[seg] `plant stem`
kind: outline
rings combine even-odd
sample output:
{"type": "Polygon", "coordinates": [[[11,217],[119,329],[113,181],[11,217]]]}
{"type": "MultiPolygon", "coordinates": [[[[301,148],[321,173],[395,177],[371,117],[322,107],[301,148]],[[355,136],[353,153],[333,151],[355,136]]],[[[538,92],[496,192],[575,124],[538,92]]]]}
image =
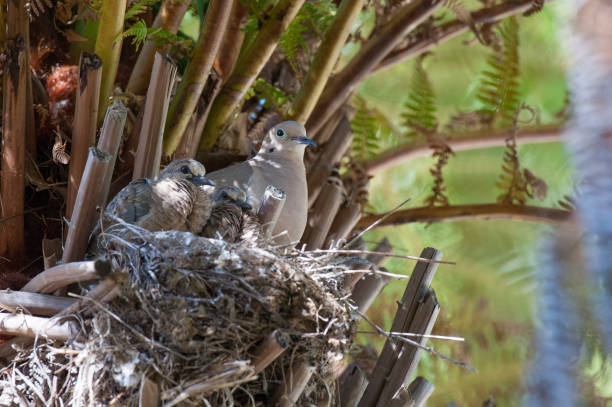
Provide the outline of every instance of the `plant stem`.
{"type": "Polygon", "coordinates": [[[394,17],[372,38],[367,41],[355,57],[336,75],[327,83],[318,103],[310,116],[306,126],[310,134],[316,133],[333,113],[345,102],[349,94],[388,53],[410,32],[442,6],[443,2],[436,0],[423,0],[416,2],[411,2],[400,9],[394,17]]]}
{"type": "Polygon", "coordinates": [[[224,83],[229,77],[233,70],[240,52],[244,40],[245,32],[243,29],[244,24],[248,15],[248,9],[243,5],[241,1],[234,1],[225,34],[224,35],[216,58],[214,64],[215,69],[224,83]]]}
{"type": "Polygon", "coordinates": [[[0,256],[10,259],[17,265],[21,262],[25,251],[24,222],[25,158],[26,140],[26,116],[27,82],[30,74],[29,69],[27,34],[29,27],[29,22],[25,7],[24,1],[8,1],[7,24],[5,53],[6,59],[3,82],[3,141],[0,188],[0,218],[10,218],[0,224],[0,256]]]}
{"type": "Polygon", "coordinates": [[[307,75],[296,97],[290,110],[289,116],[291,119],[304,124],[313,110],[336,63],[348,36],[364,4],[364,0],[343,0],[339,8],[336,16],[331,26],[327,32],[314,57],[307,75]]]}
{"type": "Polygon", "coordinates": [[[238,0],[227,1],[219,0],[211,0],[206,15],[205,26],[199,37],[195,52],[188,64],[175,96],[172,100],[168,113],[168,118],[163,143],[163,151],[165,155],[171,155],[177,148],[190,119],[196,107],[199,98],[203,90],[210,71],[226,28],[233,2],[238,0]]]}
{"type": "Polygon", "coordinates": [[[268,61],[276,47],[280,38],[296,15],[305,0],[281,0],[270,13],[268,18],[263,24],[255,39],[251,41],[241,54],[231,75],[213,104],[209,117],[201,137],[199,150],[210,150],[215,144],[223,129],[227,125],[233,114],[239,107],[246,93],[255,79],[268,61]]]}
{"type": "Polygon", "coordinates": [[[102,123],[109,103],[109,99],[113,92],[113,88],[118,66],[122,43],[122,39],[121,34],[123,30],[126,5],[127,0],[103,0],[97,37],[95,47],[95,52],[101,59],[103,64],[98,115],[98,124],[102,123]]]}
{"type": "MultiPolygon", "coordinates": [[[[133,69],[129,79],[126,91],[139,95],[145,94],[148,87],[154,61],[155,54],[159,49],[153,41],[147,40],[141,50],[133,69]]],[[[165,0],[162,5],[153,23],[152,27],[157,28],[161,28],[173,34],[177,34],[180,23],[184,16],[189,6],[189,2],[182,0],[165,0]]]]}
{"type": "MultiPolygon", "coordinates": [[[[395,226],[417,222],[452,221],[470,219],[508,219],[516,221],[525,221],[549,224],[555,224],[569,220],[572,212],[560,209],[532,206],[494,203],[486,204],[457,205],[434,207],[429,206],[400,210],[392,214],[374,227],[395,226]]],[[[384,214],[371,214],[361,218],[356,227],[365,228],[384,216],[384,214]]]]}

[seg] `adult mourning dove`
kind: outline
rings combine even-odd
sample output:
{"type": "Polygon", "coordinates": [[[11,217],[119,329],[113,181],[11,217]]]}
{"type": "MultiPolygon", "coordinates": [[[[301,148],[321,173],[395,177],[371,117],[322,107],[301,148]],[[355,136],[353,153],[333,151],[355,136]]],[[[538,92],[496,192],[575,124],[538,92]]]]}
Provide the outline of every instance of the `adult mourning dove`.
{"type": "Polygon", "coordinates": [[[301,237],[306,226],[308,206],[308,198],[306,177],[303,156],[306,145],[316,146],[315,142],[307,137],[305,129],[301,124],[293,121],[285,121],[271,128],[266,135],[258,152],[254,157],[244,162],[207,174],[219,187],[234,185],[244,190],[252,199],[253,208],[258,208],[267,186],[271,185],[282,190],[286,193],[286,201],[272,234],[277,237],[277,242],[297,242],[301,237]]]}
{"type": "Polygon", "coordinates": [[[253,244],[257,243],[261,236],[261,227],[254,214],[250,212],[252,208],[248,201],[246,192],[235,186],[231,185],[217,189],[213,197],[213,207],[209,218],[200,235],[205,237],[214,238],[220,238],[226,241],[234,243],[243,241],[253,244]]]}
{"type": "Polygon", "coordinates": [[[127,222],[135,224],[151,231],[170,230],[189,231],[193,233],[198,233],[206,223],[210,215],[212,207],[212,198],[214,191],[214,182],[204,177],[205,171],[204,166],[196,160],[190,159],[180,159],[171,162],[154,180],[144,179],[135,179],[118,193],[106,208],[106,212],[127,222]]]}

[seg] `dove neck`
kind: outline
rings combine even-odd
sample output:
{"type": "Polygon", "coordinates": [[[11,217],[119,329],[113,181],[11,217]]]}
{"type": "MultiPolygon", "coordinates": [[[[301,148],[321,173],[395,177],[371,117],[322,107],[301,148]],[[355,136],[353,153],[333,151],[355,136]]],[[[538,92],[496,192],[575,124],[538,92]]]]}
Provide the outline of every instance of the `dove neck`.
{"type": "Polygon", "coordinates": [[[304,149],[298,149],[285,150],[277,151],[271,153],[266,151],[260,151],[253,159],[257,161],[279,162],[298,163],[303,164],[304,149]]]}

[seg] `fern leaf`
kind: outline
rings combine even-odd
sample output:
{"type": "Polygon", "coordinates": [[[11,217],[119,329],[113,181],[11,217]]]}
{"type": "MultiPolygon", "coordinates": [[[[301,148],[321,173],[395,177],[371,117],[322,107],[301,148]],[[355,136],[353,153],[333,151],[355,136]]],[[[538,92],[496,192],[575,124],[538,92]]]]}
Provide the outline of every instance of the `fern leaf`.
{"type": "Polygon", "coordinates": [[[271,108],[282,116],[286,114],[290,105],[291,99],[283,90],[267,82],[262,78],[258,78],[247,92],[245,98],[250,98],[256,96],[264,100],[263,106],[267,108],[271,108]]]}
{"type": "Polygon", "coordinates": [[[502,41],[502,48],[500,52],[495,52],[487,58],[487,68],[482,72],[477,94],[477,98],[483,105],[481,112],[484,116],[489,116],[493,127],[511,128],[515,112],[519,109],[521,96],[519,90],[519,59],[518,48],[519,44],[518,33],[518,24],[516,18],[509,18],[502,23],[497,32],[502,41]]]}
{"type": "Polygon", "coordinates": [[[359,161],[362,162],[377,155],[380,150],[380,126],[377,120],[376,115],[373,111],[369,109],[364,99],[360,96],[356,95],[353,100],[353,104],[355,108],[355,113],[354,117],[351,121],[351,126],[354,136],[352,144],[352,156],[359,161]]]}
{"type": "Polygon", "coordinates": [[[145,40],[150,40],[159,46],[164,46],[168,45],[176,51],[178,51],[183,54],[187,54],[192,46],[192,41],[188,39],[184,39],[161,28],[155,27],[147,27],[146,23],[141,19],[139,19],[120,35],[123,37],[133,37],[131,42],[136,48],[137,51],[145,40]]]}
{"type": "Polygon", "coordinates": [[[159,2],[159,0],[137,0],[131,4],[130,8],[126,11],[124,19],[127,21],[136,16],[147,12],[150,7],[155,4],[159,2]]]}
{"type": "Polygon", "coordinates": [[[137,51],[139,48],[146,39],[148,34],[148,28],[146,24],[143,20],[139,19],[120,35],[125,38],[128,37],[133,37],[131,42],[136,48],[137,51]]]}
{"type": "Polygon", "coordinates": [[[411,84],[410,93],[405,104],[405,110],[401,115],[404,120],[404,125],[410,129],[406,135],[410,137],[414,137],[420,132],[415,128],[415,124],[423,129],[432,130],[437,126],[435,97],[432,85],[426,72],[423,66],[423,58],[419,58],[415,64],[415,69],[411,84]]]}

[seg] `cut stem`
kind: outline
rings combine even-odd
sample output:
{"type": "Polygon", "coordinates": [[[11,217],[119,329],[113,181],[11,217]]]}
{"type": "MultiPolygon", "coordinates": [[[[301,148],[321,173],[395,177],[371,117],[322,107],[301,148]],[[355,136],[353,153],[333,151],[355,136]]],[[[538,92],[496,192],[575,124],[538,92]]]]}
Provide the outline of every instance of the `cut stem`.
{"type": "Polygon", "coordinates": [[[54,340],[65,341],[75,336],[79,331],[77,324],[72,321],[59,322],[59,320],[54,318],[46,318],[27,315],[16,315],[4,313],[0,313],[0,333],[6,335],[10,335],[34,338],[38,336],[42,336],[54,340]]]}

